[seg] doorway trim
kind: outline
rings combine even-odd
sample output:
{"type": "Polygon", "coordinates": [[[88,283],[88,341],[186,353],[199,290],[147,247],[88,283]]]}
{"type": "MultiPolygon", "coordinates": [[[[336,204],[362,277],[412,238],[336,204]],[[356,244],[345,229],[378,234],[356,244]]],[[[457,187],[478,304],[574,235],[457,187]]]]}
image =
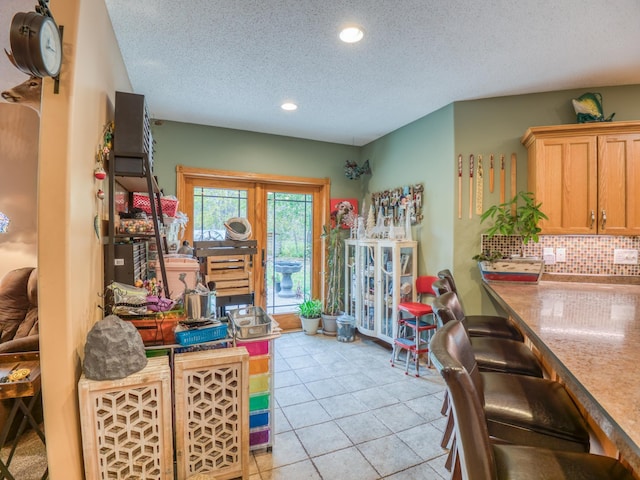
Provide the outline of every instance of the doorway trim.
{"type": "MultiPolygon", "coordinates": [[[[318,202],[318,209],[319,215],[314,215],[313,230],[313,252],[312,265],[319,266],[316,272],[317,278],[312,283],[312,298],[323,298],[324,292],[324,276],[325,254],[324,243],[321,238],[322,226],[328,223],[329,218],[330,178],[318,178],[290,176],[198,168],[181,165],[176,165],[176,195],[182,208],[186,212],[193,212],[193,196],[189,195],[190,185],[199,180],[205,180],[247,182],[252,182],[266,186],[288,186],[313,187],[316,191],[314,195],[318,202]]],[[[285,314],[278,317],[281,328],[287,330],[294,328],[299,328],[299,320],[297,314],[285,314]]],[[[255,261],[254,266],[255,271],[254,282],[255,288],[264,289],[264,282],[257,280],[265,277],[261,261],[255,261]]],[[[254,238],[266,240],[266,224],[252,225],[254,238]]],[[[265,291],[256,291],[256,304],[264,303],[265,291]]],[[[189,226],[186,230],[185,238],[192,242],[192,230],[189,226]]],[[[262,251],[256,255],[261,258],[262,251]]]]}

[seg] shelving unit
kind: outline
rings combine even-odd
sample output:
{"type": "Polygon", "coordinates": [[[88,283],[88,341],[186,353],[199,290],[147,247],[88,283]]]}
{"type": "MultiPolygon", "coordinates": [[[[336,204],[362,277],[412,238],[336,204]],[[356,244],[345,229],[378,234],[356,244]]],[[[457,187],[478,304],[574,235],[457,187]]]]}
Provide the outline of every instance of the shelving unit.
{"type": "Polygon", "coordinates": [[[274,364],[273,356],[275,352],[274,340],[281,335],[277,333],[265,337],[253,339],[236,339],[236,346],[246,348],[249,354],[249,449],[253,450],[265,448],[270,452],[273,446],[274,428],[274,364]]]}
{"type": "Polygon", "coordinates": [[[417,271],[417,241],[369,240],[345,240],[345,312],[356,317],[356,327],[360,333],[380,339],[391,344],[396,334],[397,306],[402,301],[415,301],[415,282],[417,271]]]}
{"type": "Polygon", "coordinates": [[[110,154],[107,167],[108,175],[108,187],[110,196],[107,235],[105,241],[105,287],[117,280],[116,269],[123,266],[128,259],[131,263],[134,259],[120,258],[116,256],[116,243],[124,243],[138,241],[155,241],[160,272],[166,297],[169,298],[168,284],[163,254],[166,247],[163,243],[163,230],[162,213],[159,209],[161,191],[152,172],[152,141],[149,123],[149,118],[143,96],[129,93],[116,92],[115,124],[117,125],[114,135],[114,147],[110,154]],[[150,202],[153,229],[153,233],[119,233],[116,221],[118,214],[116,207],[116,191],[129,195],[134,192],[145,192],[158,200],[150,202]]]}

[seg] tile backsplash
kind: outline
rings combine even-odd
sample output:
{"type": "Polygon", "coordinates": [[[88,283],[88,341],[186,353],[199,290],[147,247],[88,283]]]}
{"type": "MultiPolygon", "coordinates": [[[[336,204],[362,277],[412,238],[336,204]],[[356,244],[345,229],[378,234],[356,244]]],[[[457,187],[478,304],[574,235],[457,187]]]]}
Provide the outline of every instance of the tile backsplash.
{"type": "MultiPolygon", "coordinates": [[[[624,265],[614,264],[614,249],[631,249],[640,250],[640,237],[632,236],[582,235],[544,235],[539,238],[539,243],[530,243],[525,246],[524,252],[525,256],[543,256],[543,248],[553,248],[554,252],[559,248],[564,248],[566,252],[566,262],[545,265],[544,272],[549,273],[580,275],[627,276],[640,276],[640,265],[624,265]]],[[[481,248],[483,252],[498,250],[512,254],[519,254],[519,241],[511,237],[496,236],[490,239],[482,235],[481,248]]]]}

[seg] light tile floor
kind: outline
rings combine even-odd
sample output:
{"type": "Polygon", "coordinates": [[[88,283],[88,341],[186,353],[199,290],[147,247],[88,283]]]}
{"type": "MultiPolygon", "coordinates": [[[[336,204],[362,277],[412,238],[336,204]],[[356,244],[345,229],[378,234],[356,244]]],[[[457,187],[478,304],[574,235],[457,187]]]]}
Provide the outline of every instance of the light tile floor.
{"type": "Polygon", "coordinates": [[[378,479],[401,480],[423,480],[451,478],[444,467],[447,451],[439,447],[445,421],[440,412],[444,391],[444,382],[434,369],[421,365],[421,377],[416,378],[410,365],[409,375],[404,375],[404,363],[390,367],[391,349],[365,337],[357,336],[354,342],[345,343],[321,334],[310,336],[298,332],[285,334],[275,341],[275,436],[272,451],[258,450],[251,454],[251,480],[373,480],[378,479]]]}

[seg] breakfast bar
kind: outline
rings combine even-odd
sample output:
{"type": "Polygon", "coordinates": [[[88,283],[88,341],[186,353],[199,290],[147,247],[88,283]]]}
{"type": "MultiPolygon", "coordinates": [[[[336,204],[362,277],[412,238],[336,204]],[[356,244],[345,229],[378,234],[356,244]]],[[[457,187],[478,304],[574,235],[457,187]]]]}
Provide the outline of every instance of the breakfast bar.
{"type": "Polygon", "coordinates": [[[564,383],[584,409],[591,422],[610,443],[603,446],[606,454],[613,455],[617,453],[636,473],[640,472],[640,344],[640,286],[630,285],[542,281],[538,284],[526,285],[492,283],[484,285],[491,298],[517,322],[533,348],[558,379],[564,383]]]}

